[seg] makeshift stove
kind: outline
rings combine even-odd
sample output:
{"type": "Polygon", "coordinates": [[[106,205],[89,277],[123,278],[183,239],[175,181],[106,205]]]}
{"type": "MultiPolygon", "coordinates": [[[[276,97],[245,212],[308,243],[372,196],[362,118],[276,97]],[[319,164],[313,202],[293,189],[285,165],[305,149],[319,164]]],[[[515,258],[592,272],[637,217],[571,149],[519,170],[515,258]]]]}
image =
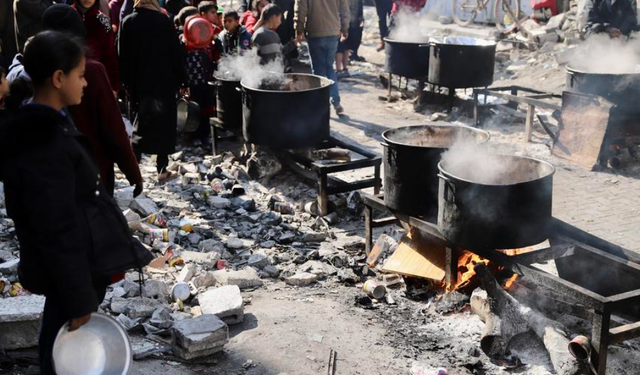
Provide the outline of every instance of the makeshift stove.
{"type": "Polygon", "coordinates": [[[593,349],[590,357],[591,373],[598,375],[606,374],[608,347],[613,344],[640,337],[640,322],[629,323],[625,321],[621,324],[617,318],[612,319],[613,314],[635,315],[637,319],[640,302],[640,255],[598,238],[557,219],[552,219],[549,245],[540,249],[521,253],[495,250],[464,250],[452,243],[442,234],[437,225],[422,218],[391,211],[385,204],[382,196],[363,194],[363,201],[365,205],[366,251],[368,256],[373,246],[373,228],[397,223],[409,231],[418,230],[422,237],[446,250],[445,265],[445,283],[448,289],[457,286],[462,280],[457,279],[462,258],[476,257],[476,264],[490,262],[516,274],[551,292],[560,299],[553,300],[553,305],[560,305],[592,322],[591,342],[593,349]],[[542,263],[555,260],[559,276],[539,269],[534,264],[542,263]],[[393,214],[380,219],[373,218],[377,212],[393,214]],[[606,277],[596,279],[594,275],[601,274],[605,269],[606,277]]]}
{"type": "Polygon", "coordinates": [[[281,161],[290,168],[304,177],[316,182],[318,187],[318,214],[323,217],[330,213],[329,196],[373,187],[375,195],[379,193],[381,185],[380,170],[381,158],[373,153],[354,145],[353,145],[331,137],[311,150],[318,151],[336,149],[342,150],[342,154],[348,156],[341,161],[330,158],[326,160],[315,160],[303,153],[292,150],[279,150],[278,155],[281,161]],[[337,173],[357,170],[365,168],[373,168],[373,177],[349,182],[334,175],[337,173]],[[357,158],[351,158],[350,153],[356,154],[357,158]]]}

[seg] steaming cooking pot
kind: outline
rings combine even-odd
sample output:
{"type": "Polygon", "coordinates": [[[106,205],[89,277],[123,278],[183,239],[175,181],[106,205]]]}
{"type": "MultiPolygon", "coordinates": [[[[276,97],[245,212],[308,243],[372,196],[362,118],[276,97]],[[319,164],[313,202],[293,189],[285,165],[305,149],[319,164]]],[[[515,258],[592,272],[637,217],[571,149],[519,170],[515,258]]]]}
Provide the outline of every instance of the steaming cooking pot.
{"type": "Polygon", "coordinates": [[[510,249],[534,245],[542,242],[549,238],[552,214],[552,196],[554,167],[546,162],[526,157],[499,155],[495,155],[488,158],[470,158],[461,161],[450,158],[439,163],[438,167],[440,171],[438,225],[440,230],[450,242],[469,250],[510,249]]]}
{"type": "Polygon", "coordinates": [[[395,211],[416,216],[424,216],[435,219],[438,208],[438,166],[443,152],[459,141],[467,141],[474,144],[479,144],[489,141],[490,134],[484,131],[464,126],[448,125],[415,125],[388,130],[382,133],[384,150],[384,167],[385,205],[395,211]]]}
{"type": "Polygon", "coordinates": [[[392,74],[410,78],[420,78],[427,77],[429,72],[429,51],[430,47],[428,38],[418,42],[413,42],[394,40],[389,38],[385,38],[385,52],[386,56],[385,63],[385,71],[392,74]]]}
{"type": "Polygon", "coordinates": [[[490,86],[493,82],[496,47],[495,42],[465,37],[445,37],[439,40],[432,41],[430,50],[428,82],[438,86],[453,88],[461,88],[484,87],[490,86]]]}
{"type": "Polygon", "coordinates": [[[566,86],[569,91],[600,96],[615,104],[622,110],[635,113],[640,112],[638,105],[640,98],[640,73],[617,74],[591,73],[583,71],[567,66],[566,86]]]}
{"type": "MultiPolygon", "coordinates": [[[[250,86],[245,80],[241,81],[243,96],[243,131],[245,140],[249,143],[277,148],[285,148],[289,149],[313,147],[328,139],[330,134],[330,87],[334,82],[324,77],[307,74],[282,74],[279,79],[273,83],[263,83],[257,87],[250,86]]],[[[271,78],[276,77],[276,72],[271,78]]]]}

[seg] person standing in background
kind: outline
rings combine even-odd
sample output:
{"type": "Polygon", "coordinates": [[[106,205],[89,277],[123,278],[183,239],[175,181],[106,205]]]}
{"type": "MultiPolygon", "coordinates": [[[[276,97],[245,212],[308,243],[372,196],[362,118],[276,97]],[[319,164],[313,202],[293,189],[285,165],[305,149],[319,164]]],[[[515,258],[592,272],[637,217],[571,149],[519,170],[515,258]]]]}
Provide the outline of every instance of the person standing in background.
{"type": "Polygon", "coordinates": [[[125,0],[111,0],[109,3],[110,20],[114,34],[115,32],[116,34],[120,23],[120,14],[125,0]]]}
{"type": "Polygon", "coordinates": [[[224,28],[225,30],[220,33],[219,38],[222,44],[222,53],[226,55],[235,54],[241,54],[251,48],[251,41],[252,35],[244,27],[239,24],[239,16],[238,12],[234,10],[231,10],[224,13],[224,28]]]}
{"type": "Polygon", "coordinates": [[[187,81],[184,50],[181,46],[172,21],[162,13],[157,0],[136,0],[134,12],[123,20],[120,27],[118,42],[122,82],[129,95],[134,118],[133,148],[139,162],[143,153],[157,155],[158,182],[162,182],[178,175],[168,171],[169,155],[175,152],[177,137],[177,95],[180,87],[185,85],[187,81]]]}
{"type": "Polygon", "coordinates": [[[389,35],[389,23],[393,4],[391,0],[375,0],[376,11],[378,18],[379,29],[380,35],[380,40],[379,45],[377,49],[378,52],[382,51],[385,47],[384,39],[389,35]]]}
{"type": "Polygon", "coordinates": [[[336,62],[337,78],[346,78],[350,76],[348,69],[351,52],[357,48],[362,36],[360,29],[364,22],[363,8],[363,4],[362,0],[349,0],[350,6],[350,11],[351,19],[347,39],[339,43],[336,55],[336,62]]]}
{"type": "Polygon", "coordinates": [[[252,0],[250,9],[245,12],[242,16],[240,21],[241,25],[245,27],[249,33],[254,34],[257,28],[256,26],[260,18],[265,7],[271,3],[269,0],[252,0]]]}
{"type": "Polygon", "coordinates": [[[16,40],[14,20],[13,1],[9,0],[0,1],[0,52],[1,58],[0,64],[6,71],[13,60],[14,57],[18,52],[16,40]]]}
{"type": "Polygon", "coordinates": [[[348,0],[325,0],[321,1],[307,0],[296,0],[295,7],[295,26],[297,34],[296,40],[299,44],[306,37],[308,42],[312,68],[314,74],[326,77],[336,82],[331,88],[331,100],[335,110],[338,115],[345,113],[341,103],[334,64],[339,42],[347,40],[350,21],[350,8],[348,0]]]}
{"type": "Polygon", "coordinates": [[[18,52],[22,53],[27,40],[35,35],[42,30],[42,18],[46,9],[53,4],[52,0],[3,0],[6,1],[13,1],[13,11],[15,15],[15,35],[18,52]]]}
{"type": "Polygon", "coordinates": [[[83,20],[87,36],[86,41],[89,57],[103,64],[106,69],[114,96],[116,96],[120,88],[119,67],[119,63],[115,43],[115,38],[111,23],[105,14],[99,8],[100,4],[99,0],[77,0],[73,6],[79,13],[83,20]]]}

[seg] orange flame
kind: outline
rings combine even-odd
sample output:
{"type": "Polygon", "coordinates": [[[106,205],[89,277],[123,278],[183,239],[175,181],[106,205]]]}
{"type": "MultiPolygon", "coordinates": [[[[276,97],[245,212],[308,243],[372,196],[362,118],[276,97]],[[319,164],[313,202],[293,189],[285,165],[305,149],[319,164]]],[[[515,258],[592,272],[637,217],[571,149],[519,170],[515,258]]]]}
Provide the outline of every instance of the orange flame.
{"type": "Polygon", "coordinates": [[[504,286],[504,287],[506,290],[510,289],[515,282],[517,280],[519,275],[518,274],[514,274],[512,277],[507,280],[504,286]]]}
{"type": "Polygon", "coordinates": [[[458,260],[457,277],[457,282],[454,286],[450,286],[447,290],[449,292],[460,289],[468,285],[471,280],[476,273],[474,269],[475,266],[480,263],[489,264],[489,260],[481,257],[477,255],[465,250],[460,256],[458,260]]]}

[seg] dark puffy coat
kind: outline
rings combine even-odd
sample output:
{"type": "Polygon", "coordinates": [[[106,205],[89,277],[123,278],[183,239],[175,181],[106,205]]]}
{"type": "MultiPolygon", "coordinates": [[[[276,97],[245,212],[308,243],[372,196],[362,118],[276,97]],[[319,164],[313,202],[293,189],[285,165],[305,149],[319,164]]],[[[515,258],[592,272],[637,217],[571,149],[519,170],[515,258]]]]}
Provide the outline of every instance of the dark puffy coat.
{"type": "Polygon", "coordinates": [[[141,152],[149,154],[172,154],[175,150],[177,131],[177,94],[181,85],[187,82],[187,74],[185,66],[185,51],[181,46],[172,23],[167,16],[157,11],[139,8],[123,20],[120,27],[118,42],[121,71],[121,80],[130,95],[132,109],[137,115],[134,119],[135,132],[134,141],[141,152]]]}
{"type": "Polygon", "coordinates": [[[88,143],[83,136],[62,113],[43,105],[31,104],[21,108],[11,115],[3,117],[0,126],[0,179],[4,182],[7,212],[14,221],[20,247],[19,278],[25,288],[36,294],[55,295],[62,299],[67,316],[80,317],[96,310],[100,302],[93,287],[94,280],[119,273],[148,264],[153,256],[130,234],[126,221],[114,200],[107,195],[99,180],[98,170],[88,151],[88,143]]]}
{"type": "Polygon", "coordinates": [[[14,6],[15,16],[16,39],[18,44],[18,52],[23,52],[25,42],[31,37],[34,36],[43,29],[42,20],[45,10],[52,5],[52,0],[15,0],[14,6]]]}
{"type": "Polygon", "coordinates": [[[4,67],[7,68],[12,61],[14,57],[18,52],[16,42],[14,21],[13,2],[11,1],[0,1],[0,48],[4,61],[4,67]]]}
{"type": "Polygon", "coordinates": [[[606,28],[611,27],[619,29],[623,34],[628,36],[633,31],[638,31],[637,6],[636,0],[612,0],[608,5],[606,0],[590,0],[588,6],[588,17],[584,32],[586,36],[596,33],[600,33],[605,32],[606,28]]]}

